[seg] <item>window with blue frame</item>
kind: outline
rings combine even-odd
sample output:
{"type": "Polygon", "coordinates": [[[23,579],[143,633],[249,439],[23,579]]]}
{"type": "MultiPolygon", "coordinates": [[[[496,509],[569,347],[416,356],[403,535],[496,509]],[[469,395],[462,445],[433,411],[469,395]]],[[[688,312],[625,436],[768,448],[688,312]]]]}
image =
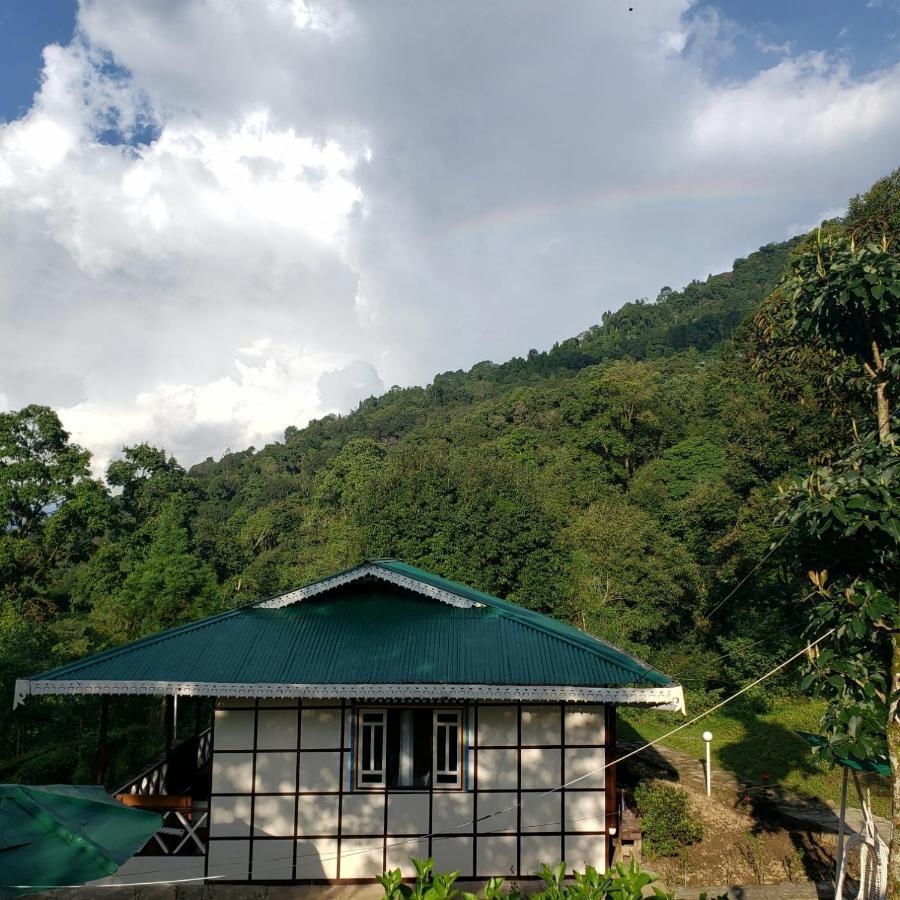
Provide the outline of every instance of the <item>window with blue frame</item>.
{"type": "Polygon", "coordinates": [[[426,790],[430,789],[457,790],[463,788],[463,725],[462,710],[449,708],[407,707],[366,707],[358,709],[356,728],[356,788],[426,790]]]}

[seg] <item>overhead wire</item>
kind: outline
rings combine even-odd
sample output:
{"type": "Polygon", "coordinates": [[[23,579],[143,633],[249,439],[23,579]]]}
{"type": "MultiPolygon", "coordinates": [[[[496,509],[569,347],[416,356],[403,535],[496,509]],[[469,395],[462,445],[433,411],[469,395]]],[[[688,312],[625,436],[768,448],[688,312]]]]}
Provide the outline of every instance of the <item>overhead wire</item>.
{"type": "MultiPolygon", "coordinates": [[[[507,808],[455,826],[448,831],[458,830],[469,825],[475,825],[492,817],[507,813],[533,801],[554,793],[638,754],[695,723],[772,676],[835,632],[833,628],[785,661],[732,695],[687,722],[680,725],[663,735],[635,749],[595,770],[547,791],[518,802],[507,808]]],[[[780,547],[787,538],[785,533],[769,550],[704,618],[708,622],[714,614],[720,610],[780,547]]],[[[116,884],[98,884],[92,886],[105,888],[127,886],[136,887],[175,884],[222,879],[222,875],[206,875],[197,877],[141,882],[123,882],[116,884]]],[[[384,850],[446,835],[446,832],[434,832],[389,845],[384,845],[384,850]]],[[[715,658],[715,662],[764,643],[776,635],[771,634],[752,643],[725,653],[715,658]]],[[[6,885],[14,889],[32,888],[51,889],[77,888],[84,885],[6,885]]],[[[683,643],[700,629],[698,622],[679,642],[675,649],[679,650],[683,643]]],[[[563,825],[583,820],[579,819],[548,823],[528,827],[533,829],[555,825],[563,825]]],[[[340,854],[346,856],[382,849],[380,844],[372,847],[340,854]]],[[[337,858],[337,854],[330,857],[317,854],[302,857],[298,855],[295,859],[314,858],[322,860],[337,858]]],[[[267,862],[294,860],[292,856],[269,860],[267,862]]],[[[900,404],[891,412],[891,418],[896,417],[900,409],[900,404]]],[[[649,665],[638,677],[654,669],[649,665]]],[[[768,786],[760,785],[746,790],[756,790],[768,786]]],[[[810,599],[815,590],[802,599],[810,599]]],[[[789,631],[801,626],[793,626],[789,631]]],[[[593,820],[600,817],[587,817],[593,820]]]]}
{"type": "MultiPolygon", "coordinates": [[[[815,641],[810,643],[787,660],[724,700],[685,723],[657,738],[591,772],[544,792],[533,795],[508,807],[457,825],[445,831],[421,835],[388,845],[376,845],[342,853],[341,857],[373,852],[379,849],[385,850],[436,837],[440,839],[451,831],[459,830],[469,825],[476,825],[493,817],[505,814],[529,803],[564,789],[584,779],[597,774],[605,769],[649,748],[695,723],[778,672],[832,634],[835,629],[831,629],[815,641]]],[[[785,533],[704,618],[708,622],[744,585],[779,548],[787,538],[785,533]]],[[[219,875],[160,881],[121,883],[136,886],[183,883],[217,879],[225,876],[219,875]]],[[[770,639],[775,635],[770,635],[751,644],[725,653],[712,661],[717,661],[747,650],[770,639]]],[[[338,858],[338,854],[330,855],[311,854],[304,856],[297,855],[296,859],[313,858],[323,861],[338,858]]],[[[676,645],[676,651],[700,629],[699,621],[676,645]]],[[[568,824],[572,819],[559,822],[546,823],[542,826],[531,826],[534,828],[568,824]]],[[[265,860],[268,863],[296,858],[292,856],[265,860]]],[[[653,670],[653,666],[647,666],[636,678],[653,670]]],[[[77,887],[80,885],[60,886],[46,885],[41,888],[62,887],[77,887]]],[[[95,885],[101,887],[122,886],[117,885],[95,885]]],[[[813,592],[804,598],[812,597],[813,592]]]]}
{"type": "MultiPolygon", "coordinates": [[[[546,791],[535,793],[504,808],[457,824],[451,828],[416,836],[387,844],[383,839],[371,846],[332,854],[295,854],[267,859],[266,864],[306,859],[327,861],[417,844],[425,840],[446,838],[452,832],[471,826],[475,826],[490,819],[503,815],[604,772],[609,767],[620,763],[652,747],[696,723],[774,675],[832,635],[836,629],[832,628],[762,675],[754,679],[734,693],[685,722],[641,746],[605,763],[601,766],[546,791]]],[[[149,886],[155,884],[173,884],[204,880],[223,879],[226,875],[210,875],[208,876],[137,883],[121,882],[110,884],[98,884],[91,887],[149,886]]],[[[77,887],[81,885],[32,885],[36,888],[62,888],[77,887]]],[[[545,825],[563,825],[571,820],[559,820],[545,825]]],[[[241,871],[247,870],[242,860],[241,871]]],[[[22,888],[17,885],[8,885],[14,888],[22,888]]],[[[502,832],[491,832],[496,835],[502,832]]]]}
{"type": "MultiPolygon", "coordinates": [[[[745,575],[711,611],[704,616],[705,623],[709,623],[713,615],[721,609],[748,581],[761,567],[781,546],[789,535],[789,531],[772,545],[769,550],[745,575]]],[[[678,642],[670,652],[672,654],[677,653],[691,637],[699,631],[702,622],[698,621],[678,642]]],[[[656,670],[653,666],[645,664],[645,668],[636,675],[636,681],[649,672],[656,670]]]]}

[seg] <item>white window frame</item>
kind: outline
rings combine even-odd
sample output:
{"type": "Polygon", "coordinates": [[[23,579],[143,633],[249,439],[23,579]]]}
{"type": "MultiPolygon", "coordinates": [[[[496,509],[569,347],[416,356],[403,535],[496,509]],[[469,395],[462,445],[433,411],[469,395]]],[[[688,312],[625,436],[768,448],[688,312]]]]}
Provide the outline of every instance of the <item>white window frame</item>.
{"type": "Polygon", "coordinates": [[[433,713],[433,728],[432,735],[433,749],[432,774],[433,790],[459,790],[462,786],[463,756],[464,750],[462,738],[463,734],[462,709],[448,709],[434,708],[433,713]],[[451,745],[455,742],[456,748],[456,770],[446,768],[438,769],[438,746],[443,739],[445,763],[449,762],[451,745]],[[452,728],[456,728],[456,738],[451,743],[450,734],[452,728]],[[453,781],[438,781],[443,777],[453,777],[453,781]],[[446,721],[441,722],[440,717],[445,717],[446,721]]]}
{"type": "Polygon", "coordinates": [[[360,788],[384,788],[386,784],[386,759],[387,709],[381,709],[363,708],[358,711],[358,747],[359,759],[357,769],[357,783],[360,788]],[[364,733],[367,729],[371,732],[369,739],[369,760],[363,760],[364,733]],[[380,740],[381,746],[381,768],[375,768],[375,758],[376,738],[380,740]],[[378,776],[378,780],[371,780],[371,776],[378,776]]]}
{"type": "MultiPolygon", "coordinates": [[[[464,710],[458,707],[432,707],[432,754],[431,789],[435,791],[462,790],[465,758],[464,710]],[[438,770],[438,735],[444,743],[444,754],[445,762],[450,760],[450,740],[453,728],[456,729],[457,766],[455,770],[448,769],[438,770]],[[443,778],[452,777],[452,781],[438,781],[439,776],[443,778]]],[[[384,790],[386,786],[387,756],[387,707],[357,707],[356,725],[357,745],[357,760],[354,784],[356,790],[384,790]],[[371,729],[368,760],[363,758],[364,729],[371,729]],[[381,769],[374,768],[375,758],[375,739],[381,740],[381,769]],[[378,780],[368,780],[377,775],[378,780]]],[[[409,788],[397,788],[397,790],[413,790],[409,788]]]]}

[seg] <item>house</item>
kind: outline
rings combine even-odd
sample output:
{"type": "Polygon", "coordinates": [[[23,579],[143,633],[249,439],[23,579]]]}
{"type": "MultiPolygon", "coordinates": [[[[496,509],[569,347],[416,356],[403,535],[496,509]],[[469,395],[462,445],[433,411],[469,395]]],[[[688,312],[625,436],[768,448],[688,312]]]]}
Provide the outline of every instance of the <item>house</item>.
{"type": "Polygon", "coordinates": [[[211,733],[188,747],[188,757],[210,766],[210,779],[175,778],[174,755],[123,790],[127,802],[177,811],[178,852],[160,835],[153,848],[159,870],[240,882],[366,880],[394,866],[411,875],[409,857],[434,857],[439,870],[458,870],[463,878],[535,876],[542,862],[606,868],[616,830],[615,729],[617,705],[632,705],[683,710],[683,690],[667,676],[605,642],[544,615],[393,560],[375,560],[267,600],[179,627],[17,682],[16,702],[41,694],[143,694],[215,698],[211,733]]]}

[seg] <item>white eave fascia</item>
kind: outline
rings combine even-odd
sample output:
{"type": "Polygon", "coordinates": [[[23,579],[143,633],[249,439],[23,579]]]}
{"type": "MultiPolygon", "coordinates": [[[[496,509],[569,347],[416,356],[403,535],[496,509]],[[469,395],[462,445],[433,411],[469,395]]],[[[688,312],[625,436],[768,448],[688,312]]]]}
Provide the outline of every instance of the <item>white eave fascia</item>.
{"type": "Polygon", "coordinates": [[[367,563],[349,571],[255,604],[256,608],[281,608],[367,577],[372,577],[396,585],[455,607],[462,608],[482,607],[483,604],[452,592],[441,589],[414,578],[396,573],[375,563],[367,563]]]}
{"type": "Polygon", "coordinates": [[[254,698],[336,698],[385,701],[427,700],[432,701],[538,701],[632,705],[679,712],[685,712],[683,689],[680,685],[645,687],[609,687],[460,684],[323,684],[233,683],[172,681],[60,680],[18,679],[15,686],[14,708],[22,704],[29,695],[91,694],[96,695],[167,695],[254,698]]]}

